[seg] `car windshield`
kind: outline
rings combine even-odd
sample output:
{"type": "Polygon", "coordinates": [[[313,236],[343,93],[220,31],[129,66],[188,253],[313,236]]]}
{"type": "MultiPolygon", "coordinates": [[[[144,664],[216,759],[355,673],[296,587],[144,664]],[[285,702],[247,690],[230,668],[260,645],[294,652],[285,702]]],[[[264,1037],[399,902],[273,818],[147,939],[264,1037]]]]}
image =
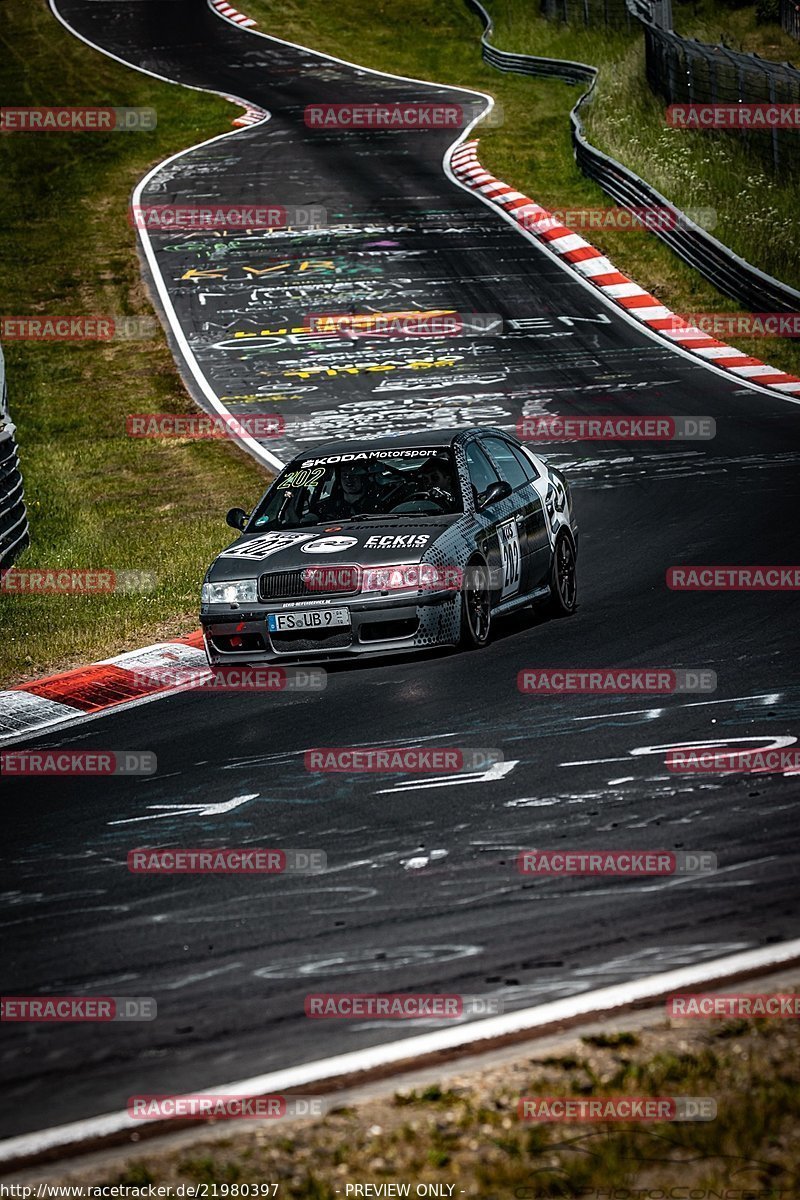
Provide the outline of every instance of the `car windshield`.
{"type": "Polygon", "coordinates": [[[448,449],[368,451],[297,460],[288,466],[271,487],[254,513],[248,528],[294,529],[327,522],[358,518],[367,520],[394,515],[409,517],[453,514],[462,511],[452,455],[448,449]]]}

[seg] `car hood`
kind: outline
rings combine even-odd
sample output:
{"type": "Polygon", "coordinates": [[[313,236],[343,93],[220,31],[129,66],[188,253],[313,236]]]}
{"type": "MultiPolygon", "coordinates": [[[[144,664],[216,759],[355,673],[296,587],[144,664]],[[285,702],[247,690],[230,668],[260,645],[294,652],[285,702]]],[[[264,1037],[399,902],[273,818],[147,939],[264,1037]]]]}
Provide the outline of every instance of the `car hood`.
{"type": "Polygon", "coordinates": [[[455,514],[427,519],[422,517],[404,521],[400,518],[362,521],[343,521],[299,530],[254,531],[246,533],[219,555],[210,568],[208,578],[214,581],[248,578],[267,572],[291,570],[311,565],[359,564],[373,566],[419,562],[441,534],[464,514],[455,514]]]}

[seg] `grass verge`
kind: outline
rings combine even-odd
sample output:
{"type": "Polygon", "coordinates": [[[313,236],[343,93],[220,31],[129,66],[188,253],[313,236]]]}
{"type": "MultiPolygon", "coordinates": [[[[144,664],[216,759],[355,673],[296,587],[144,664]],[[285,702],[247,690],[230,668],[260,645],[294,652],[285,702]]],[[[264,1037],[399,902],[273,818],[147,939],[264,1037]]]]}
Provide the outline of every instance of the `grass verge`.
{"type": "MultiPolygon", "coordinates": [[[[334,1110],[312,1123],[235,1132],[219,1140],[201,1138],[183,1150],[133,1151],[99,1179],[97,1168],[62,1169],[56,1177],[65,1184],[213,1184],[230,1186],[259,1183],[277,1184],[277,1196],[334,1200],[345,1197],[347,1184],[409,1184],[412,1198],[418,1184],[454,1185],[451,1195],[528,1200],[538,1197],[675,1197],[783,1200],[797,1195],[800,1167],[800,1060],[797,1022],[789,1020],[691,1021],[562,1041],[557,1054],[528,1058],[468,1076],[453,1068],[440,1084],[334,1110]],[[574,1096],[579,1098],[615,1096],[707,1096],[717,1100],[717,1119],[703,1123],[617,1124],[531,1124],[517,1119],[519,1097],[574,1096]]],[[[359,1194],[381,1196],[380,1189],[359,1194]]]]}
{"type": "MultiPolygon", "coordinates": [[[[124,432],[128,412],[196,412],[180,380],[159,323],[154,320],[152,335],[142,340],[77,343],[8,341],[4,345],[11,412],[17,428],[33,544],[16,563],[19,568],[135,569],[154,573],[157,586],[142,593],[23,597],[0,592],[0,685],[86,662],[169,635],[185,634],[196,628],[200,581],[208,562],[228,540],[223,518],[226,507],[254,498],[263,487],[264,473],[249,457],[228,443],[129,439],[124,432]]],[[[4,244],[3,311],[10,315],[75,315],[152,316],[126,211],[132,187],[150,166],[174,152],[228,129],[240,110],[220,98],[163,83],[129,70],[81,43],[57,22],[44,3],[18,0],[5,6],[2,39],[6,105],[127,105],[156,107],[158,128],[149,133],[19,133],[0,136],[0,219],[4,244]]]]}
{"type": "MultiPolygon", "coordinates": [[[[579,91],[566,83],[522,78],[487,67],[480,59],[478,19],[457,0],[409,0],[400,8],[384,0],[353,0],[335,8],[318,0],[250,0],[242,7],[259,22],[258,30],[305,44],[373,68],[483,90],[493,95],[503,107],[504,123],[498,128],[479,129],[481,162],[496,175],[550,209],[600,209],[612,203],[602,190],[582,175],[574,163],[568,117],[579,91]]],[[[800,217],[792,184],[779,185],[738,149],[734,164],[699,134],[664,129],[663,108],[644,82],[642,34],[568,28],[543,20],[529,0],[488,0],[495,24],[494,44],[503,49],[585,61],[601,67],[598,98],[591,110],[591,135],[600,147],[626,163],[683,208],[716,208],[720,223],[714,234],[764,270],[800,286],[800,217]],[[660,134],[675,135],[673,162],[667,171],[660,134]]],[[[588,236],[616,265],[676,312],[742,312],[742,308],[704,280],[647,231],[592,230],[588,236]]],[[[800,347],[792,339],[736,338],[743,351],[800,375],[800,347]]],[[[748,18],[740,12],[733,14],[707,0],[698,0],[698,20],[734,18],[742,32],[748,18]]],[[[769,26],[763,38],[784,36],[776,27],[769,26]]]]}
{"type": "MultiPolygon", "coordinates": [[[[85,344],[8,342],[5,348],[12,414],[17,424],[34,543],[17,564],[22,568],[146,569],[158,577],[152,592],[100,597],[0,597],[0,619],[6,631],[0,651],[0,686],[84,662],[195,627],[199,581],[206,564],[227,540],[220,516],[228,506],[257,495],[265,478],[261,469],[230,444],[129,440],[123,435],[125,415],[132,411],[193,411],[159,329],[149,340],[85,344]]],[[[142,282],[126,208],[132,186],[152,163],[229,127],[235,109],[219,98],[160,83],[117,64],[76,40],[55,21],[44,4],[9,4],[1,36],[9,103],[142,105],[158,108],[158,129],[148,134],[17,134],[1,138],[0,212],[6,249],[4,310],[10,314],[150,314],[142,282]]],[[[492,92],[504,107],[505,125],[481,133],[484,165],[549,207],[595,208],[607,204],[603,193],[579,173],[573,162],[567,116],[577,94],[573,87],[500,74],[480,62],[477,19],[453,0],[409,0],[401,9],[386,0],[351,0],[343,7],[316,0],[247,0],[260,29],[383,70],[492,92]]],[[[626,89],[644,88],[633,65],[640,38],[561,29],[536,18],[526,0],[504,0],[496,41],[509,49],[582,58],[600,64],[604,75],[595,115],[604,113],[603,96],[617,88],[617,64],[627,63],[626,89]]],[[[625,271],[676,311],[739,311],[646,232],[598,231],[591,239],[625,271]]],[[[730,243],[761,266],[791,280],[800,279],[800,236],[797,211],[774,238],[762,238],[764,260],[754,254],[758,229],[751,210],[752,239],[730,243]]],[[[800,349],[783,339],[738,339],[744,350],[800,373],[800,349]]],[[[633,111],[611,141],[600,144],[639,169],[621,150],[634,141],[639,119],[633,111]]],[[[682,195],[642,165],[642,173],[681,204],[705,207],[708,193],[682,195]]],[[[637,99],[656,120],[658,106],[647,93],[637,99]]],[[[723,211],[727,198],[714,192],[714,206],[723,211]]],[[[735,196],[725,211],[737,216],[735,196]]]]}

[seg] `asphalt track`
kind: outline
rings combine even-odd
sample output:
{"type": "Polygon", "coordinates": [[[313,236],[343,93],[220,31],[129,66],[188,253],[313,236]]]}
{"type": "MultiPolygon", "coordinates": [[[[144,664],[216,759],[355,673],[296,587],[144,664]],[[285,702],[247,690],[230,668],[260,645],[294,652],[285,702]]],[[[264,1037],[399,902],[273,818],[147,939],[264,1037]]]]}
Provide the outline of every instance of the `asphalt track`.
{"type": "MultiPolygon", "coordinates": [[[[323,435],[318,412],[368,413],[366,428],[387,428],[387,397],[399,414],[394,427],[454,417],[513,426],[526,404],[530,411],[705,414],[718,422],[713,442],[561,448],[555,459],[570,466],[581,525],[580,610],[570,621],[506,621],[485,651],[333,667],[322,695],[180,694],[37,740],[36,745],[155,751],[159,772],[142,779],[17,781],[5,790],[14,819],[6,822],[5,994],[152,995],[159,1004],[157,1021],[137,1024],[2,1026],[4,1135],[123,1108],[130,1094],[187,1091],[420,1032],[424,1025],[307,1021],[302,1011],[308,991],[421,991],[495,995],[514,1008],[798,935],[796,781],[792,776],[681,777],[665,770],[662,746],[689,742],[762,745],[796,738],[798,717],[796,601],[791,594],[681,594],[665,588],[665,568],[676,563],[797,563],[798,443],[796,407],[702,368],[634,329],[537,248],[445,178],[440,163],[451,134],[312,134],[301,121],[307,102],[441,96],[443,90],[383,80],[231,27],[199,2],[62,3],[60,13],[84,37],[156,73],[243,97],[272,112],[272,120],[184,156],[151,181],[159,198],[320,204],[359,234],[324,232],[276,251],[289,276],[313,252],[338,267],[324,283],[353,283],[343,303],[380,309],[440,306],[501,314],[510,325],[504,338],[392,346],[390,372],[336,371],[346,349],[290,344],[252,358],[213,347],[223,334],[292,322],[335,293],[276,292],[278,272],[254,300],[243,286],[201,300],[183,276],[203,261],[183,237],[155,247],[179,320],[216,395],[274,396],[292,362],[327,369],[315,392],[279,389],[293,446],[323,435]],[[497,778],[469,780],[307,774],[302,757],[308,746],[420,744],[498,747],[513,766],[497,778]],[[513,870],[514,852],[530,847],[710,850],[719,856],[719,872],[694,880],[525,879],[513,870]],[[268,845],[322,848],[329,868],[319,877],[132,877],[124,864],[133,846],[268,845]],[[523,697],[515,684],[520,668],[535,666],[659,666],[714,669],[720,683],[714,696],[523,697]],[[409,361],[464,354],[453,367],[409,365],[409,361]],[[153,805],[222,805],[206,813],[153,805]],[[531,329],[510,322],[548,321],[531,329]]],[[[247,247],[217,259],[228,268],[274,266],[272,246],[247,247]]],[[[373,343],[356,347],[361,360],[387,351],[373,343]]]]}

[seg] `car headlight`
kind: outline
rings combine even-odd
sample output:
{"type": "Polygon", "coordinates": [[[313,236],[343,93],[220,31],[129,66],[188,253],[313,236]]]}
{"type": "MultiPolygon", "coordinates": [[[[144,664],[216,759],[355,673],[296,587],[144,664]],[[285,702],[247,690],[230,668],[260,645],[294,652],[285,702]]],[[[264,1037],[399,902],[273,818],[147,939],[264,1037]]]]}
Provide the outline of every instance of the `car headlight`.
{"type": "Polygon", "coordinates": [[[244,580],[229,580],[217,582],[206,582],[202,585],[201,600],[203,604],[227,603],[232,604],[245,604],[257,602],[257,582],[254,578],[244,580]]]}

